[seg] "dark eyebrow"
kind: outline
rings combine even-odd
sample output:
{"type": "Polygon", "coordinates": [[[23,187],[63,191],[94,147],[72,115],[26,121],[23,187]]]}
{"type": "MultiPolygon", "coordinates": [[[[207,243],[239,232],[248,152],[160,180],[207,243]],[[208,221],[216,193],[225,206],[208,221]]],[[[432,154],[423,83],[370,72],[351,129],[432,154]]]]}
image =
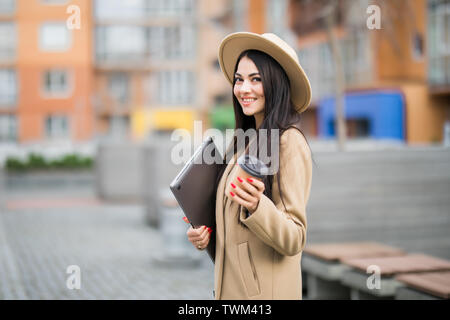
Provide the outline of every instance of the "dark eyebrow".
{"type": "MultiPolygon", "coordinates": [[[[248,75],[250,76],[248,77],[256,76],[254,75],[259,75],[259,73],[252,73],[248,75]]],[[[236,72],[235,75],[236,76],[242,76],[242,75],[236,72]]]]}

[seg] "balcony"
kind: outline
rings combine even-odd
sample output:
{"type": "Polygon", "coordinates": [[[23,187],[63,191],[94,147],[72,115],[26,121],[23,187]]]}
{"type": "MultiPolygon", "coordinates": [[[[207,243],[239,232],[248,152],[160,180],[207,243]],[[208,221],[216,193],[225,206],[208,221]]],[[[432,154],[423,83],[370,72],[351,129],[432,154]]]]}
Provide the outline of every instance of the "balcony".
{"type": "Polygon", "coordinates": [[[450,30],[448,27],[450,24],[450,2],[446,1],[430,0],[428,4],[428,79],[428,83],[431,93],[437,94],[450,93],[450,30]]]}
{"type": "Polygon", "coordinates": [[[12,22],[0,22],[0,67],[7,67],[12,66],[16,59],[16,25],[12,22]]]}
{"type": "Polygon", "coordinates": [[[175,26],[167,27],[163,26],[153,27],[145,27],[133,25],[97,26],[96,31],[96,64],[97,68],[107,70],[114,69],[151,71],[164,68],[169,69],[186,68],[193,68],[196,55],[196,29],[193,23],[188,22],[175,26]]]}

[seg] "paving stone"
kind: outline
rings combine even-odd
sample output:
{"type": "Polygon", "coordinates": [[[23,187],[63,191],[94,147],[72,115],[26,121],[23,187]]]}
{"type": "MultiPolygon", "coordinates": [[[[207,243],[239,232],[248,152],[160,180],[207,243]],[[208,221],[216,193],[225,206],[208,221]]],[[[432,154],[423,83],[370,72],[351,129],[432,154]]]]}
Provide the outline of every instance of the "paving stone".
{"type": "MultiPolygon", "coordinates": [[[[158,267],[152,263],[152,257],[163,252],[164,246],[160,231],[146,226],[144,216],[144,207],[137,205],[119,205],[97,204],[94,205],[58,208],[53,207],[25,208],[10,210],[3,209],[0,214],[0,299],[212,299],[213,281],[213,266],[206,254],[202,255],[201,262],[197,268],[187,269],[158,267]],[[81,270],[81,289],[68,290],[66,283],[69,276],[65,271],[69,265],[78,265],[81,270]]],[[[21,198],[16,196],[15,201],[21,198]]]]}

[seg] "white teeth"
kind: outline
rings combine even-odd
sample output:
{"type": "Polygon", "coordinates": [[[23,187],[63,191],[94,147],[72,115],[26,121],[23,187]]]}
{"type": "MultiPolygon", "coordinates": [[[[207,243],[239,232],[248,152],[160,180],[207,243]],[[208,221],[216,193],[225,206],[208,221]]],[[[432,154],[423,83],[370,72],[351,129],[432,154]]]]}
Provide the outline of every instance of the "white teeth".
{"type": "Polygon", "coordinates": [[[245,102],[252,102],[256,100],[257,99],[251,98],[253,99],[241,99],[245,102]]]}

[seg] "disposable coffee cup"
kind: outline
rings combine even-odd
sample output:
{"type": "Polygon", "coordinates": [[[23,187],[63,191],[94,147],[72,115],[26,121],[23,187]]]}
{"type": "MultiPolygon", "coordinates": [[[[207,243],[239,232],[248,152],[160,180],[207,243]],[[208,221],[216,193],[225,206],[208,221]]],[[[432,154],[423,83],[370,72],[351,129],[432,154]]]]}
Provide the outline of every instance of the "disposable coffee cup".
{"type": "MultiPolygon", "coordinates": [[[[262,180],[265,176],[269,174],[269,169],[264,162],[253,156],[246,154],[239,157],[236,164],[238,168],[236,169],[231,179],[232,183],[239,187],[243,188],[242,183],[237,179],[238,177],[247,182],[247,178],[262,180]]],[[[229,197],[230,191],[233,192],[234,188],[229,183],[226,187],[226,193],[229,197]]]]}

